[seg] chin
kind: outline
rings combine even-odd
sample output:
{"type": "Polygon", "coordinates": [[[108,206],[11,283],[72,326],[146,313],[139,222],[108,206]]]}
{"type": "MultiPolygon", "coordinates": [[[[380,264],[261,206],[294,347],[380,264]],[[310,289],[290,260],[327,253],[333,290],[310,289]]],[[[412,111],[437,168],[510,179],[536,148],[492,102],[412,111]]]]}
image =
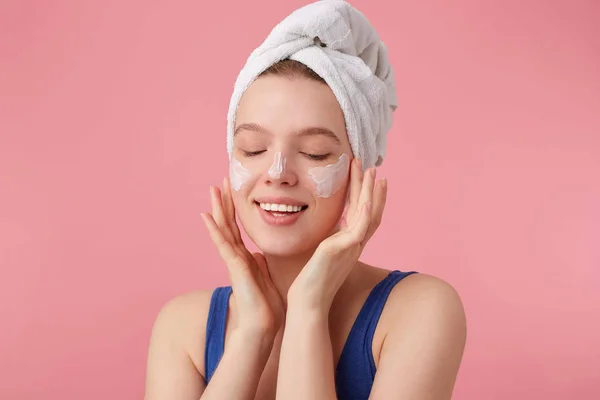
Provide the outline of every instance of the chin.
{"type": "Polygon", "coordinates": [[[249,213],[240,213],[240,222],[248,236],[262,253],[280,257],[292,257],[314,252],[321,242],[335,232],[339,220],[329,209],[327,213],[311,213],[309,209],[294,222],[283,226],[271,225],[257,214],[255,208],[249,213]]]}
{"type": "Polygon", "coordinates": [[[308,241],[305,235],[283,234],[272,232],[271,233],[263,231],[259,234],[251,236],[251,238],[258,248],[265,254],[281,257],[290,257],[300,255],[314,250],[321,241],[315,241],[314,236],[308,241]]]}
{"type": "Polygon", "coordinates": [[[323,224],[311,227],[303,224],[293,228],[281,228],[257,225],[253,225],[251,229],[246,230],[247,235],[263,254],[267,254],[280,257],[291,257],[305,255],[314,252],[321,242],[331,235],[334,231],[337,224],[333,223],[330,230],[329,224],[323,224]]]}

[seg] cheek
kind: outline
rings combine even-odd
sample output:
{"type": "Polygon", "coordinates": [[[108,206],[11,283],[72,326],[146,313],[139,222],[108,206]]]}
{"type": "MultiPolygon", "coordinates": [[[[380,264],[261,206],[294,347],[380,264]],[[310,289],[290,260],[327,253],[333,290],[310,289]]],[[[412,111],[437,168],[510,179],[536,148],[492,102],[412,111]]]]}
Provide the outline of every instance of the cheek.
{"type": "Polygon", "coordinates": [[[345,207],[345,191],[341,190],[329,198],[317,198],[314,211],[312,218],[313,224],[310,225],[316,238],[321,238],[331,233],[343,218],[345,207]]]}
{"type": "Polygon", "coordinates": [[[322,167],[315,167],[308,170],[307,172],[310,179],[314,185],[314,193],[317,197],[326,198],[331,197],[345,187],[347,183],[348,174],[350,161],[348,155],[344,153],[341,155],[336,163],[322,167]]]}
{"type": "Polygon", "coordinates": [[[229,166],[229,174],[232,190],[237,191],[243,191],[243,187],[248,187],[255,183],[259,176],[267,172],[272,179],[280,179],[281,175],[286,167],[286,158],[281,152],[277,152],[272,156],[268,155],[246,160],[243,165],[236,157],[232,157],[229,166]]]}
{"type": "Polygon", "coordinates": [[[248,194],[249,189],[253,186],[264,171],[265,166],[261,164],[265,164],[264,160],[257,162],[247,164],[243,164],[236,158],[232,157],[229,167],[229,176],[232,192],[236,192],[248,194]]]}
{"type": "MultiPolygon", "coordinates": [[[[350,160],[348,154],[344,153],[338,158],[336,163],[325,166],[313,167],[300,171],[296,171],[296,173],[303,176],[309,184],[312,193],[317,197],[326,199],[332,197],[347,185],[350,160]]],[[[241,163],[238,159],[232,157],[229,167],[229,174],[232,191],[242,194],[255,183],[258,177],[263,173],[265,168],[268,168],[269,176],[274,179],[279,179],[286,165],[286,158],[279,152],[275,154],[274,161],[267,166],[264,161],[257,163],[253,163],[248,168],[241,163]]]]}
{"type": "Polygon", "coordinates": [[[248,182],[252,179],[253,175],[249,170],[244,167],[240,161],[232,157],[229,167],[229,177],[232,190],[236,192],[240,191],[248,182]]]}
{"type": "Polygon", "coordinates": [[[238,227],[244,231],[248,234],[250,234],[249,228],[251,228],[253,224],[252,221],[252,208],[247,202],[248,195],[247,190],[243,189],[237,192],[232,191],[232,197],[235,209],[235,213],[237,218],[238,227]]]}

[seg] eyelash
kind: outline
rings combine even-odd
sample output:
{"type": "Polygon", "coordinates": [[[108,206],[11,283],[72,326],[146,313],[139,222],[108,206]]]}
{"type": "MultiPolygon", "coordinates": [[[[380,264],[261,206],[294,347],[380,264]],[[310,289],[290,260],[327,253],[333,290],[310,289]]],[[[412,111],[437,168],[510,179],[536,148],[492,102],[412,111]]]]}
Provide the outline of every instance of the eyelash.
{"type": "MultiPolygon", "coordinates": [[[[330,153],[320,155],[318,154],[301,153],[311,160],[320,161],[325,159],[329,157],[330,153]]],[[[265,150],[261,150],[259,151],[250,152],[246,151],[243,151],[245,157],[253,157],[261,154],[265,152],[265,150]]]]}
{"type": "Polygon", "coordinates": [[[266,151],[264,150],[259,150],[261,151],[257,151],[251,152],[243,151],[245,157],[251,157],[256,156],[266,151]]]}
{"type": "Polygon", "coordinates": [[[330,153],[325,154],[321,155],[314,154],[302,153],[303,154],[307,157],[312,160],[319,161],[323,160],[329,157],[330,153]]]}

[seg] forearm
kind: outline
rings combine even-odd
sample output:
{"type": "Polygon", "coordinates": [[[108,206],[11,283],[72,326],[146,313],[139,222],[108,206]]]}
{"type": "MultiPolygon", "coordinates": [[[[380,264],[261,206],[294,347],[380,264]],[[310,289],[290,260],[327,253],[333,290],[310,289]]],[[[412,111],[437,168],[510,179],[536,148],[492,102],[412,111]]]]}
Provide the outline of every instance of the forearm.
{"type": "Polygon", "coordinates": [[[273,345],[273,339],[263,335],[232,332],[223,355],[215,372],[201,397],[201,400],[210,400],[214,399],[225,400],[253,400],[256,394],[256,390],[273,345]]]}
{"type": "Polygon", "coordinates": [[[288,308],[280,358],[277,387],[277,399],[293,400],[298,399],[336,399],[333,359],[328,323],[328,313],[321,310],[307,310],[290,304],[288,308]]]}

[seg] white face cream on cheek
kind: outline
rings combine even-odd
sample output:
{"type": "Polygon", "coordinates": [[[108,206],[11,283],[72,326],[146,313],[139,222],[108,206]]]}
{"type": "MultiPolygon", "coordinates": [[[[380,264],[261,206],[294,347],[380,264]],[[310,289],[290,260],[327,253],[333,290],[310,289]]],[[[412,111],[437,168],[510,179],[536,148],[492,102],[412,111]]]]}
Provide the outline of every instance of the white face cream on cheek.
{"type": "Polygon", "coordinates": [[[281,152],[276,152],[274,157],[274,161],[272,165],[270,167],[268,171],[269,176],[273,179],[280,179],[281,175],[283,172],[286,163],[286,159],[285,158],[281,152]]]}
{"type": "Polygon", "coordinates": [[[308,170],[308,174],[316,184],[316,188],[315,195],[319,197],[326,198],[330,197],[342,187],[346,179],[349,168],[349,156],[344,153],[338,159],[336,163],[321,167],[315,167],[308,170]]]}
{"type": "Polygon", "coordinates": [[[234,191],[239,191],[246,182],[251,179],[252,173],[243,166],[240,161],[232,157],[230,162],[229,171],[231,187],[234,191]]]}

